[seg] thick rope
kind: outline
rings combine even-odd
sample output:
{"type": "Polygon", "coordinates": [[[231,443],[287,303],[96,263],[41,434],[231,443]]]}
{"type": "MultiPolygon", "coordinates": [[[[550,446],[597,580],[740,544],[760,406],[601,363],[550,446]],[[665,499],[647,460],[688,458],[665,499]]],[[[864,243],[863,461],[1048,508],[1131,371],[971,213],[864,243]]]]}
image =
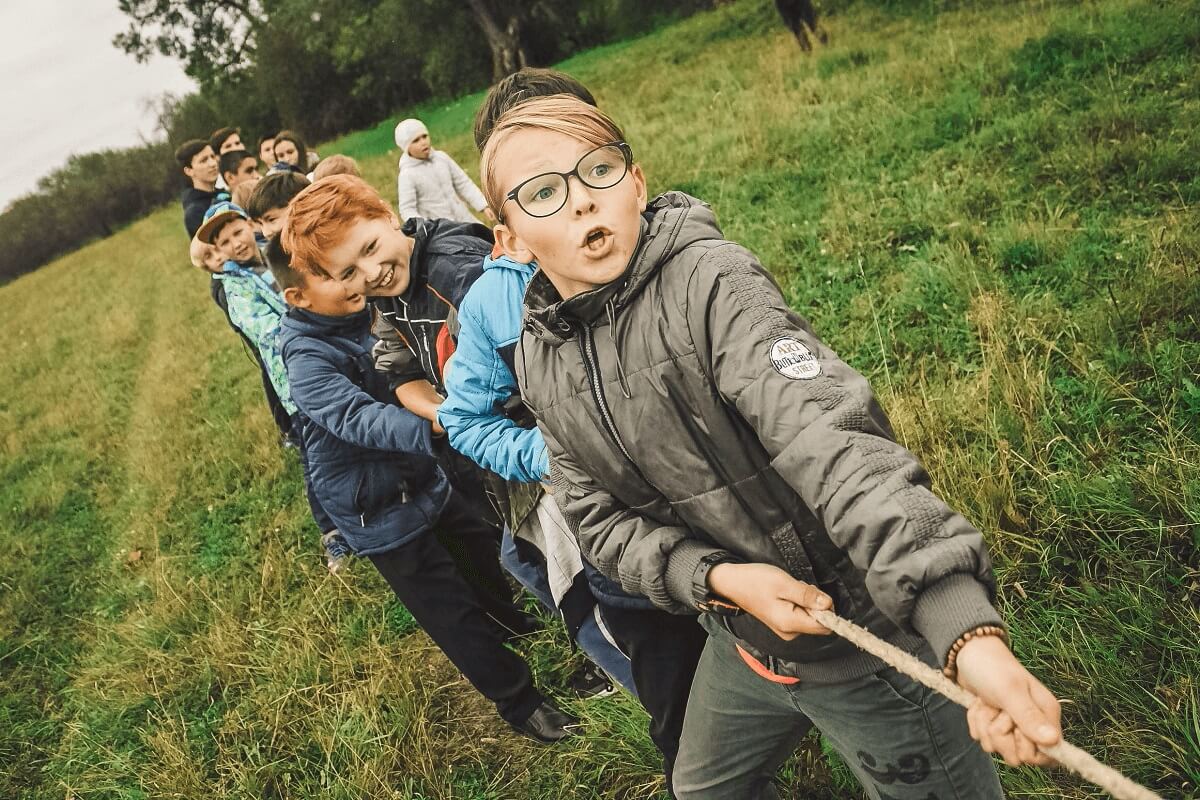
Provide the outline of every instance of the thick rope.
{"type": "MultiPolygon", "coordinates": [[[[865,629],[836,615],[832,611],[805,609],[807,613],[822,625],[911,678],[964,707],[970,707],[977,699],[971,692],[953,682],[942,673],[930,667],[912,655],[877,637],[865,629]]],[[[1093,784],[1103,789],[1118,800],[1164,800],[1161,796],[1127,778],[1116,770],[1100,762],[1081,749],[1064,740],[1053,746],[1037,748],[1061,765],[1093,784]]]]}

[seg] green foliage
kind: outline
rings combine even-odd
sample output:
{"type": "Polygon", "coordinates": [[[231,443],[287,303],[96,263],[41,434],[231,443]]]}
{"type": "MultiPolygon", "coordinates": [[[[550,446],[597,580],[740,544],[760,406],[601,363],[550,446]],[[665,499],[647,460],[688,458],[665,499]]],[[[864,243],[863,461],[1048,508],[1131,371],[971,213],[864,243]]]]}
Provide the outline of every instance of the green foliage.
{"type": "MultiPolygon", "coordinates": [[[[871,379],[902,440],[925,461],[937,491],[983,530],[993,553],[1001,604],[1020,658],[1063,699],[1068,737],[1169,798],[1200,793],[1200,659],[1196,564],[1200,561],[1200,240],[1195,153],[1200,152],[1200,96],[1196,91],[1198,9],[1193,0],[984,3],[843,3],[827,21],[833,43],[805,57],[782,27],[768,24],[766,0],[744,0],[634,39],[582,52],[565,62],[624,127],[654,191],[682,188],[712,203],[726,233],[761,257],[793,305],[840,354],[871,379]]],[[[256,372],[208,299],[203,276],[186,265],[178,208],[171,207],[3,287],[1,368],[12,388],[0,396],[0,682],[0,796],[43,798],[175,797],[614,798],[664,796],[644,714],[629,697],[575,704],[588,733],[568,746],[540,749],[513,736],[443,658],[364,561],[340,578],[325,575],[295,462],[277,447],[256,372]]],[[[861,796],[844,764],[812,738],[780,772],[781,796],[839,800],[861,796]]],[[[479,94],[414,107],[440,144],[473,173],[476,162],[468,131],[479,94]]],[[[394,189],[395,159],[391,119],[320,147],[353,155],[387,198],[394,189]]],[[[554,628],[520,644],[540,683],[557,694],[578,657],[554,628]]],[[[1009,796],[1085,799],[1097,794],[1059,771],[1000,769],[1009,796]]]]}
{"type": "Polygon", "coordinates": [[[178,191],[178,175],[170,149],[164,144],[153,144],[121,150],[111,150],[72,156],[65,165],[41,179],[36,190],[16,200],[0,216],[0,279],[3,283],[95,238],[108,236],[122,226],[156,208],[178,191]]]}

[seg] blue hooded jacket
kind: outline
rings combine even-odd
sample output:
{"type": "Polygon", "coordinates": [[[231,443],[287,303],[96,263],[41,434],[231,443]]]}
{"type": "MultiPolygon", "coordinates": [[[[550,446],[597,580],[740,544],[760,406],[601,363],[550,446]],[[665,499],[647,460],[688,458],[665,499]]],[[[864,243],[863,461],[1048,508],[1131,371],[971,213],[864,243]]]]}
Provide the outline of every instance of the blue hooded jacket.
{"type": "MultiPolygon", "coordinates": [[[[524,427],[514,419],[513,405],[523,410],[515,374],[514,356],[522,334],[523,298],[527,285],[537,270],[536,263],[520,263],[505,256],[485,259],[483,273],[467,292],[458,309],[459,329],[457,347],[443,378],[448,394],[437,414],[453,448],[506,479],[523,482],[542,482],[549,474],[548,453],[540,430],[535,426],[524,427]]],[[[619,585],[600,574],[585,558],[584,571],[593,595],[610,605],[622,608],[653,608],[650,600],[624,592],[619,585]]]]}
{"type": "Polygon", "coordinates": [[[440,516],[450,495],[450,483],[438,464],[432,447],[430,423],[398,405],[383,375],[375,370],[370,350],[376,339],[370,334],[371,312],[369,308],[345,317],[331,317],[292,307],[282,321],[281,344],[293,400],[303,414],[302,431],[314,493],[352,549],[359,555],[381,553],[403,545],[431,528],[440,516]]]}
{"type": "Polygon", "coordinates": [[[448,397],[438,410],[439,423],[445,428],[452,447],[505,479],[526,482],[543,481],[549,473],[548,453],[541,433],[536,427],[522,427],[503,411],[506,405],[519,396],[513,360],[521,332],[524,291],[537,269],[536,263],[523,264],[503,256],[485,259],[482,274],[467,292],[458,309],[459,330],[457,346],[444,380],[448,397]]]}

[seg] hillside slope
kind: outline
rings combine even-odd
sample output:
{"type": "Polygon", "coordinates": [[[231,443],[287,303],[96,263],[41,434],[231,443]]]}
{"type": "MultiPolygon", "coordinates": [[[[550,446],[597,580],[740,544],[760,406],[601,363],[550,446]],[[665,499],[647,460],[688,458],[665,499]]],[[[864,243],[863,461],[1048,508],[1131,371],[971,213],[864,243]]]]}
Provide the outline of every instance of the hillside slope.
{"type": "MultiPolygon", "coordinates": [[[[1005,3],[941,13],[855,6],[827,20],[833,43],[804,56],[761,0],[743,0],[640,39],[586,53],[561,66],[584,80],[621,124],[654,190],[681,188],[712,203],[729,237],[747,244],[775,272],[793,304],[849,362],[872,378],[903,439],[928,464],[937,488],[988,534],[1017,652],[1063,698],[1069,738],[1172,798],[1200,793],[1200,273],[1200,3],[1190,0],[1005,3]]],[[[0,376],[0,630],[0,798],[642,798],[662,788],[641,710],[624,697],[578,705],[589,735],[566,747],[542,749],[513,736],[442,658],[365,563],[338,579],[324,573],[294,458],[277,447],[255,369],[209,299],[203,275],[188,266],[180,212],[173,206],[0,289],[0,376]]],[[[786,767],[787,797],[856,798],[843,767],[828,764],[815,743],[786,767]]],[[[395,193],[390,122],[320,149],[353,153],[388,199],[395,193]]],[[[422,112],[439,146],[477,175],[468,129],[478,96],[422,112]]],[[[1080,799],[1099,795],[1055,772],[1002,769],[1011,797],[1080,799]]],[[[548,633],[524,646],[544,684],[559,685],[574,661],[563,639],[548,633]]]]}

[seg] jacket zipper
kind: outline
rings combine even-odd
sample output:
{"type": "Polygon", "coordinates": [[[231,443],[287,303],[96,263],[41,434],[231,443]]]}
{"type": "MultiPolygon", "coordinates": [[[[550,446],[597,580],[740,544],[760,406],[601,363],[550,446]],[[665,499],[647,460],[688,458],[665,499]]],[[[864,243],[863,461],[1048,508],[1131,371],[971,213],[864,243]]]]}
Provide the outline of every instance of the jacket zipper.
{"type": "Polygon", "coordinates": [[[598,361],[595,356],[594,340],[591,328],[580,323],[578,341],[593,398],[599,411],[603,425],[615,444],[643,480],[645,479],[620,437],[603,392],[598,361]]]}

